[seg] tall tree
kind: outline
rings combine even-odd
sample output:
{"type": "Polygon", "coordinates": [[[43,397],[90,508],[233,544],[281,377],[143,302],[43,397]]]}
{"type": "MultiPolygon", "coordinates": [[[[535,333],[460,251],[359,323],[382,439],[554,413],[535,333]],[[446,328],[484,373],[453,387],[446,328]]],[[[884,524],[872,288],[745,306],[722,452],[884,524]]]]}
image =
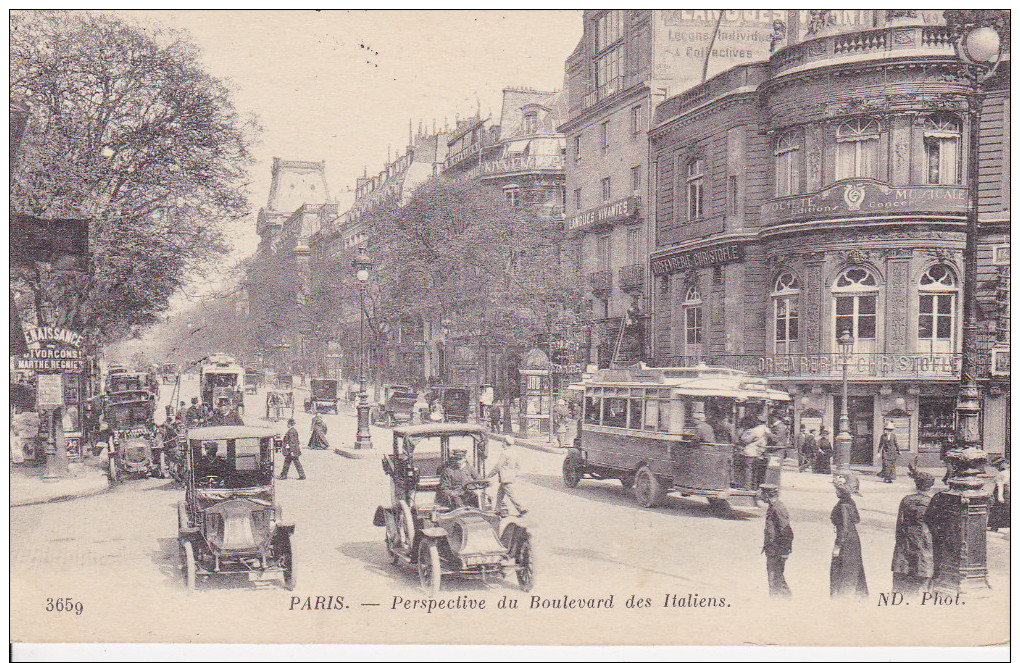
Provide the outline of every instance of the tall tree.
{"type": "Polygon", "coordinates": [[[258,127],[254,120],[242,118],[235,109],[227,85],[204,71],[196,48],[183,33],[129,24],[119,18],[84,12],[17,12],[10,20],[10,86],[12,98],[22,99],[31,113],[11,182],[11,210],[44,218],[82,218],[90,220],[91,267],[85,277],[46,268],[19,271],[11,275],[56,303],[59,321],[82,328],[93,344],[121,338],[131,328],[155,322],[168,307],[170,297],[194,273],[227,251],[224,225],[249,213],[245,186],[250,144],[258,127]]]}

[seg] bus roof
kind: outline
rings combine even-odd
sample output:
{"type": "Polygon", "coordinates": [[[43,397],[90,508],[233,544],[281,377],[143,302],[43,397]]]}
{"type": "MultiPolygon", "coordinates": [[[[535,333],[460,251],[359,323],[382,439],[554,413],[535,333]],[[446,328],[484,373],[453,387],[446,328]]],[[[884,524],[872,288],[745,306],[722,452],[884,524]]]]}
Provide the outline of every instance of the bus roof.
{"type": "Polygon", "coordinates": [[[696,367],[680,367],[604,369],[598,371],[592,379],[584,384],[588,387],[605,386],[635,387],[660,385],[672,388],[685,395],[706,397],[755,398],[784,401],[790,400],[789,395],[782,391],[769,388],[765,378],[751,377],[744,372],[733,369],[701,365],[696,367]]]}

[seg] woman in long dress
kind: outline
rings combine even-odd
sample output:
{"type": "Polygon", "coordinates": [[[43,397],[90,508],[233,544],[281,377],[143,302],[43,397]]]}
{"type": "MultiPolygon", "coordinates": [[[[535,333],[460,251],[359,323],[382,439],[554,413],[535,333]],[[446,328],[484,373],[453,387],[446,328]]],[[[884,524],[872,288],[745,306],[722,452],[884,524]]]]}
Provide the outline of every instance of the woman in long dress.
{"type": "Polygon", "coordinates": [[[933,475],[912,470],[911,475],[915,482],[916,492],[903,498],[899,506],[896,526],[895,543],[891,568],[893,573],[893,591],[909,596],[915,596],[924,591],[928,590],[934,570],[934,555],[932,534],[925,520],[925,515],[930,502],[935,481],[933,475]]]}
{"type": "Polygon", "coordinates": [[[830,565],[830,597],[835,598],[867,598],[868,591],[861,551],[860,541],[856,525],[861,520],[852,495],[859,494],[859,481],[855,473],[838,474],[833,480],[838,500],[831,513],[831,521],[835,529],[836,537],[830,565]]]}

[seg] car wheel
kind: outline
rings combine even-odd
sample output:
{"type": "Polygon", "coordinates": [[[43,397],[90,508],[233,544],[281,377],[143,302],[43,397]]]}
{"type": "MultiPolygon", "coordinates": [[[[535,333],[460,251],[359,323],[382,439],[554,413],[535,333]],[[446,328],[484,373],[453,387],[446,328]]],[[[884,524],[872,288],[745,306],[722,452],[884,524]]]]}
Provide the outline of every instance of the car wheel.
{"type": "Polygon", "coordinates": [[[577,488],[583,475],[583,464],[580,458],[575,453],[569,453],[564,459],[562,470],[563,479],[566,486],[570,488],[577,488]]]}
{"type": "Polygon", "coordinates": [[[196,586],[197,568],[193,545],[191,541],[185,541],[182,545],[183,567],[185,583],[188,591],[193,591],[196,586]]]}
{"type": "Polygon", "coordinates": [[[295,573],[295,564],[294,551],[292,537],[288,535],[282,538],[279,545],[279,555],[280,563],[283,568],[283,587],[291,592],[296,586],[295,573]]]}
{"type": "Polygon", "coordinates": [[[399,557],[396,551],[397,546],[399,545],[400,533],[397,526],[396,520],[391,512],[386,512],[385,517],[385,541],[387,552],[389,556],[391,564],[397,565],[399,561],[399,557]]]}
{"type": "Polygon", "coordinates": [[[430,597],[436,596],[440,589],[442,572],[438,546],[435,540],[424,537],[419,544],[418,553],[418,571],[420,583],[422,587],[430,597]]]}
{"type": "Polygon", "coordinates": [[[648,508],[652,508],[660,505],[664,496],[664,492],[658,479],[647,466],[642,466],[637,472],[634,481],[634,492],[638,503],[643,507],[648,508]]]}
{"type": "Polygon", "coordinates": [[[530,592],[534,586],[534,560],[530,534],[524,534],[520,543],[515,559],[517,567],[516,574],[521,590],[525,592],[530,592]]]}

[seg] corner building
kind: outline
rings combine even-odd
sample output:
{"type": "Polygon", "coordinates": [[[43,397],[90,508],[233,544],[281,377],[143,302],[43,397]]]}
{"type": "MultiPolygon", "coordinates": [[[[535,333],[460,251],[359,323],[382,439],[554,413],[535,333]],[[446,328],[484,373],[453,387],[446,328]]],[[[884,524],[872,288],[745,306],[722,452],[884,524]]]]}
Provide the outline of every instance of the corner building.
{"type": "Polygon", "coordinates": [[[865,29],[818,20],[806,25],[791,17],[789,40],[764,63],[736,67],[658,105],[650,134],[650,166],[653,173],[655,245],[651,255],[654,362],[660,365],[720,364],[765,376],[794,397],[794,431],[801,423],[838,432],[843,363],[836,339],[848,331],[854,342],[848,370],[852,464],[876,465],[877,441],[886,422],[894,423],[904,459],[936,466],[943,443],[952,437],[960,376],[969,133],[980,130],[979,261],[979,345],[982,360],[982,436],[987,452],[1008,455],[1008,357],[1009,184],[1008,154],[1009,56],[986,87],[981,127],[971,126],[968,91],[947,28],[930,13],[875,11],[865,29]]]}

